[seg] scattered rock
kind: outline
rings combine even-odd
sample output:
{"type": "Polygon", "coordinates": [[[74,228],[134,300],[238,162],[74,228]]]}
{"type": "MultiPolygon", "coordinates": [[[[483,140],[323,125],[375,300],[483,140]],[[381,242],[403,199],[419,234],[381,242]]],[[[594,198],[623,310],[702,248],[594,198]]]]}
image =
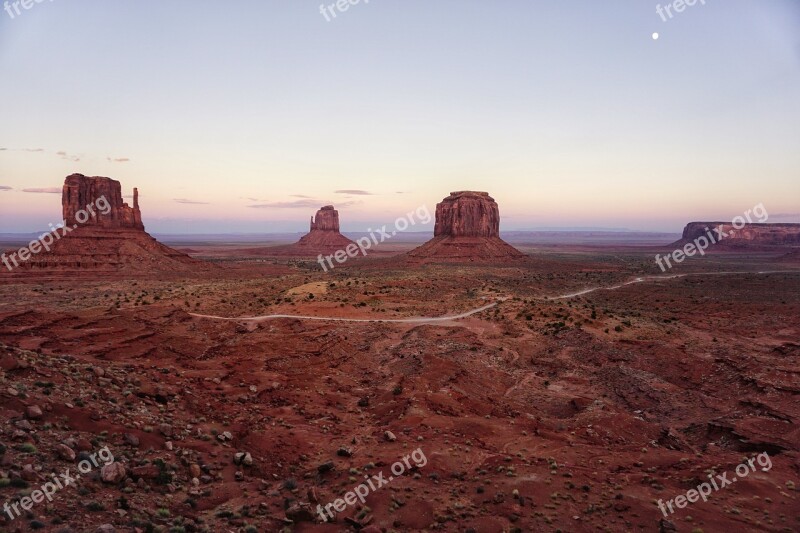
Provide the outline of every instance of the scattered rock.
{"type": "Polygon", "coordinates": [[[43,412],[41,408],[37,405],[31,405],[26,408],[26,415],[29,419],[33,420],[37,420],[43,418],[43,412]]]}
{"type": "Polygon", "coordinates": [[[68,446],[64,444],[58,444],[55,449],[58,456],[62,459],[67,461],[74,462],[76,457],[76,453],[73,449],[68,446]]]}
{"type": "Polygon", "coordinates": [[[28,420],[21,419],[23,420],[18,420],[14,422],[14,426],[19,429],[26,431],[31,431],[35,428],[34,427],[28,420]]]}
{"type": "Polygon", "coordinates": [[[155,479],[160,475],[160,470],[156,465],[152,464],[148,464],[132,468],[131,473],[131,477],[138,479],[146,479],[150,480],[155,479]]]}
{"type": "Polygon", "coordinates": [[[247,452],[239,452],[234,455],[234,465],[241,465],[250,466],[253,464],[253,460],[251,454],[247,452]]]}
{"type": "Polygon", "coordinates": [[[17,359],[12,355],[8,353],[3,353],[0,357],[0,369],[4,371],[9,372],[15,370],[19,367],[19,363],[17,359]]]}
{"type": "Polygon", "coordinates": [[[351,457],[353,452],[349,449],[345,447],[340,447],[337,451],[337,456],[344,457],[351,457]]]}
{"type": "Polygon", "coordinates": [[[87,452],[92,451],[94,447],[90,441],[84,438],[79,438],[75,440],[75,449],[81,452],[87,452]]]}
{"type": "Polygon", "coordinates": [[[294,503],[285,512],[287,518],[293,522],[315,522],[315,515],[310,505],[306,503],[294,503]]]}
{"type": "Polygon", "coordinates": [[[40,475],[33,470],[33,466],[31,464],[27,464],[22,467],[21,476],[23,480],[30,481],[36,481],[40,479],[40,475]]]}
{"type": "Polygon", "coordinates": [[[114,462],[101,467],[101,478],[103,482],[113,484],[118,483],[124,479],[126,475],[126,469],[120,462],[114,462]]]}

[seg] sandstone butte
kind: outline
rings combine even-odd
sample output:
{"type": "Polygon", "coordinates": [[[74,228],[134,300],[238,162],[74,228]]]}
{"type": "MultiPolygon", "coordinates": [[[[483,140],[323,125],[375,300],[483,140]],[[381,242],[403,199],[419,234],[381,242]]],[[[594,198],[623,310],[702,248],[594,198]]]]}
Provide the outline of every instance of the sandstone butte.
{"type": "Polygon", "coordinates": [[[499,225],[500,219],[498,203],[486,192],[461,191],[452,193],[436,206],[434,238],[421,246],[409,252],[408,256],[413,260],[432,261],[440,260],[458,262],[513,262],[526,258],[524,254],[501,239],[499,235],[499,225]]]}
{"type": "Polygon", "coordinates": [[[317,211],[316,216],[311,218],[309,233],[302,237],[295,246],[319,253],[332,253],[339,250],[342,250],[354,242],[341,234],[340,229],[339,214],[332,204],[321,208],[317,211]]]}
{"type": "Polygon", "coordinates": [[[680,245],[691,242],[700,237],[708,237],[709,232],[715,240],[719,240],[718,233],[713,229],[722,226],[722,232],[729,235],[718,242],[717,246],[734,248],[739,247],[782,247],[793,246],[800,247],[800,224],[794,223],[776,224],[766,223],[749,223],[737,230],[730,222],[690,222],[685,227],[681,239],[673,244],[680,245]]]}
{"type": "Polygon", "coordinates": [[[330,255],[355,243],[340,233],[339,213],[333,206],[329,205],[321,208],[316,212],[316,216],[311,216],[309,232],[297,242],[289,245],[274,246],[244,249],[243,252],[249,255],[262,256],[309,258],[315,258],[319,255],[330,255]]]}
{"type": "Polygon", "coordinates": [[[50,251],[43,250],[18,266],[11,274],[36,272],[47,273],[130,273],[187,272],[217,268],[162,244],[145,232],[138,200],[138,189],[133,190],[133,208],[123,201],[120,182],[106,177],[88,177],[81,174],[74,174],[66,177],[62,192],[62,207],[65,229],[55,229],[59,236],[50,247],[50,251]],[[91,205],[96,215],[85,219],[77,215],[91,205]]]}

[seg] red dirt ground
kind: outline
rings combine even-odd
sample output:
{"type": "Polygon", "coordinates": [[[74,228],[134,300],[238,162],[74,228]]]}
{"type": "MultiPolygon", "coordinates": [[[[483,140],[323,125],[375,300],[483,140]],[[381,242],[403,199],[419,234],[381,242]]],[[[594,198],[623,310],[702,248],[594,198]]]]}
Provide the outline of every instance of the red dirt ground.
{"type": "Polygon", "coordinates": [[[480,531],[800,531],[800,503],[796,489],[800,474],[800,267],[775,261],[776,254],[713,254],[669,272],[686,277],[654,279],[570,298],[555,298],[591,288],[618,286],[637,277],[661,275],[650,254],[612,249],[591,251],[534,251],[529,259],[511,266],[440,264],[413,266],[394,258],[358,258],[324,274],[314,261],[214,256],[220,274],[170,277],[0,279],[0,452],[0,500],[10,503],[41,485],[47,473],[75,469],[78,460],[62,460],[58,444],[92,453],[107,445],[127,472],[119,481],[102,482],[97,469],[16,520],[0,519],[2,531],[90,531],[109,523],[119,531],[480,531]],[[366,506],[348,507],[332,525],[315,522],[317,503],[330,503],[418,448],[428,462],[369,494],[366,506]],[[773,468],[756,472],[665,518],[657,506],[700,484],[711,471],[720,474],[765,451],[773,468]],[[294,319],[218,321],[189,314],[246,317],[277,314],[376,319],[442,316],[474,309],[494,300],[499,305],[465,319],[440,323],[335,322],[294,319]],[[234,464],[237,451],[251,454],[252,465],[234,464]],[[42,417],[25,413],[32,404],[41,407],[42,417]]]}

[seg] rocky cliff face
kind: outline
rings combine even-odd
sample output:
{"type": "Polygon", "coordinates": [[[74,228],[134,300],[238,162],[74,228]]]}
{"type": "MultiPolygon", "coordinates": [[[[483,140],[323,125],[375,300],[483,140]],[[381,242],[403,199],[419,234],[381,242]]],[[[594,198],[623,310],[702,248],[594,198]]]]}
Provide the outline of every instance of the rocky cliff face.
{"type": "Polygon", "coordinates": [[[144,230],[141,214],[138,203],[138,189],[133,189],[133,208],[123,201],[120,182],[106,177],[87,177],[81,174],[74,174],[67,177],[63,186],[62,199],[63,218],[68,226],[96,226],[108,228],[124,228],[144,230]],[[87,217],[77,215],[81,210],[86,210],[87,206],[92,206],[96,215],[87,217]]]}
{"type": "Polygon", "coordinates": [[[434,236],[473,237],[499,237],[499,210],[497,202],[485,192],[461,191],[452,193],[436,206],[436,220],[434,232],[434,236]]]}
{"type": "Polygon", "coordinates": [[[104,177],[87,177],[78,173],[65,178],[62,197],[62,212],[66,225],[48,234],[48,247],[39,252],[30,254],[24,261],[16,249],[5,252],[13,257],[14,269],[2,268],[0,274],[14,276],[28,276],[33,274],[74,276],[87,275],[94,277],[100,275],[162,275],[168,273],[188,273],[216,271],[217,267],[196,259],[162,244],[145,232],[138,203],[138,191],[134,189],[133,208],[122,201],[120,182],[104,177]],[[88,206],[92,207],[94,217],[81,212],[89,213],[88,206]]]}
{"type": "Polygon", "coordinates": [[[316,216],[311,218],[310,228],[310,232],[319,231],[333,231],[338,232],[340,231],[338,211],[334,209],[334,206],[330,205],[323,207],[317,211],[316,216]]]}
{"type": "Polygon", "coordinates": [[[684,228],[682,240],[688,242],[704,236],[707,238],[709,231],[715,240],[719,240],[718,234],[714,229],[722,226],[722,232],[729,235],[719,241],[723,245],[752,245],[775,246],[800,246],[800,224],[747,224],[740,229],[736,229],[730,222],[691,222],[684,228]]]}
{"type": "Polygon", "coordinates": [[[409,259],[425,261],[478,262],[506,262],[524,259],[525,255],[504,241],[499,236],[499,210],[497,202],[485,192],[461,191],[452,193],[437,205],[434,238],[421,246],[408,253],[409,259]]]}

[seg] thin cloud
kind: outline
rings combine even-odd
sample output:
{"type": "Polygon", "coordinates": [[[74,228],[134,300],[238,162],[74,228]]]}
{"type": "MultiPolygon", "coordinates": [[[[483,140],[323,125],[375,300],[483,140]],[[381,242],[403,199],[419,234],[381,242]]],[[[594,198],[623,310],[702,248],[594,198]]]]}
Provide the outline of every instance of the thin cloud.
{"type": "Polygon", "coordinates": [[[298,194],[294,194],[289,196],[293,197],[307,199],[311,199],[312,197],[305,195],[298,194]]]}
{"type": "Polygon", "coordinates": [[[180,198],[182,199],[173,199],[175,202],[183,204],[200,205],[208,205],[208,202],[193,201],[188,199],[184,199],[180,198]]]}
{"type": "Polygon", "coordinates": [[[42,152],[45,150],[41,148],[24,148],[23,151],[32,152],[42,152]]]}
{"type": "Polygon", "coordinates": [[[55,153],[63,159],[64,159],[76,162],[80,161],[80,157],[78,156],[71,155],[64,151],[59,151],[55,153]]]}
{"type": "Polygon", "coordinates": [[[800,218],[800,213],[780,213],[776,214],[770,215],[771,218],[778,218],[782,219],[787,218],[800,218]]]}
{"type": "Polygon", "coordinates": [[[272,202],[246,206],[250,208],[284,208],[288,209],[299,208],[319,208],[320,206],[325,205],[325,203],[312,199],[305,199],[301,200],[277,202],[272,202]]]}
{"type": "Polygon", "coordinates": [[[51,193],[55,194],[58,193],[62,193],[62,188],[58,187],[50,187],[48,188],[26,188],[22,190],[22,192],[31,193],[51,193]]]}
{"type": "Polygon", "coordinates": [[[8,186],[0,185],[0,191],[5,191],[12,190],[12,187],[8,186]]]}
{"type": "Polygon", "coordinates": [[[121,163],[128,162],[131,160],[130,159],[126,157],[122,157],[118,158],[107,157],[107,160],[110,162],[121,163]]]}
{"type": "Polygon", "coordinates": [[[307,209],[318,209],[323,206],[328,205],[335,205],[335,207],[340,208],[348,207],[361,204],[361,201],[334,202],[328,201],[324,201],[313,199],[305,199],[305,200],[274,202],[246,206],[250,208],[265,208],[288,209],[300,208],[307,209]]]}
{"type": "Polygon", "coordinates": [[[372,195],[374,194],[364,190],[335,190],[337,191],[333,191],[337,194],[358,195],[372,195]]]}

